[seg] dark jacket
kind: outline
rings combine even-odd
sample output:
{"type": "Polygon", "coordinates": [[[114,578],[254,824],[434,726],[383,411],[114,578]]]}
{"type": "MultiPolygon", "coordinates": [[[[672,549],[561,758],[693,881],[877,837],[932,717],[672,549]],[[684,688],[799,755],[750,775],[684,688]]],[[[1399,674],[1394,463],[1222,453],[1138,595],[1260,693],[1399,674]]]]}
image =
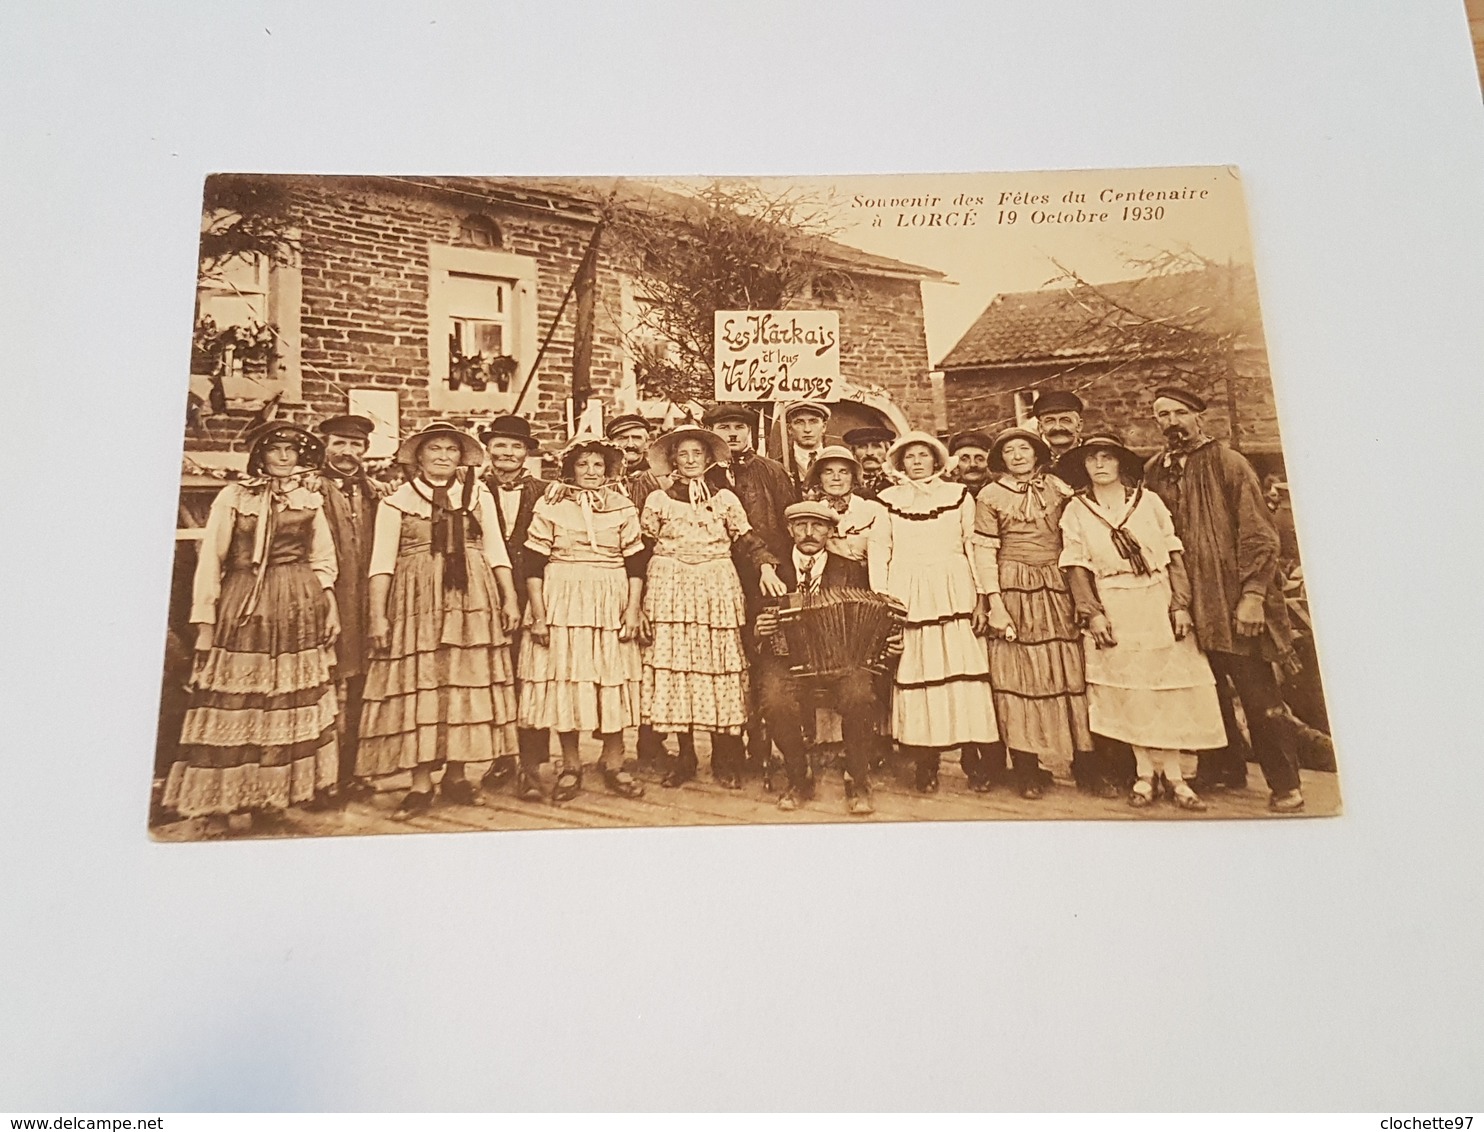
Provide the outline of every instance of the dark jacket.
{"type": "MultiPolygon", "coordinates": [[[[739,499],[753,531],[773,555],[781,561],[792,553],[792,541],[783,522],[783,510],[799,499],[793,481],[780,463],[749,450],[724,467],[714,467],[707,472],[707,482],[714,489],[729,488],[739,499]]],[[[758,571],[748,554],[739,547],[734,549],[734,562],[745,593],[751,598],[758,593],[758,571]]]]}
{"type": "Polygon", "coordinates": [[[492,496],[497,512],[500,516],[501,531],[511,563],[513,578],[519,604],[523,609],[527,600],[526,581],[532,571],[532,564],[526,542],[535,505],[547,489],[549,481],[542,480],[523,472],[517,483],[520,495],[512,533],[505,535],[509,517],[504,512],[499,483],[492,474],[485,476],[483,481],[492,496]]]}
{"type": "Polygon", "coordinates": [[[364,675],[367,663],[367,631],[369,612],[368,574],[377,506],[386,489],[362,473],[347,478],[326,469],[319,477],[319,490],[324,500],[324,510],[336,551],[338,571],[334,589],[342,629],[335,646],[337,679],[346,680],[364,675]]]}
{"type": "Polygon", "coordinates": [[[1278,573],[1280,539],[1262,494],[1259,478],[1247,459],[1216,440],[1208,440],[1183,458],[1168,452],[1153,456],[1145,467],[1145,486],[1159,495],[1171,512],[1176,535],[1181,539],[1192,593],[1191,612],[1200,646],[1206,652],[1257,655],[1268,661],[1292,662],[1291,631],[1278,573]],[[1245,593],[1263,596],[1267,630],[1255,638],[1242,638],[1235,634],[1234,619],[1237,602],[1245,593]]]}
{"type": "MultiPolygon", "coordinates": [[[[826,551],[826,563],[818,584],[820,589],[847,588],[870,589],[866,564],[826,551]]],[[[776,568],[779,577],[788,587],[791,593],[797,591],[798,577],[793,558],[792,543],[782,556],[776,568]]]]}

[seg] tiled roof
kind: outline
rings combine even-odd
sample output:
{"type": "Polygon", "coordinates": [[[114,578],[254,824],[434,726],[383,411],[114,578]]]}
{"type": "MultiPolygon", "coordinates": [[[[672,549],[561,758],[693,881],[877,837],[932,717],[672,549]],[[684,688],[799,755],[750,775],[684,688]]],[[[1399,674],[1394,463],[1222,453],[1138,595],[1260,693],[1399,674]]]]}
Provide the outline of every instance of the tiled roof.
{"type": "MultiPolygon", "coordinates": [[[[998,294],[938,366],[943,370],[1092,358],[1117,353],[1128,328],[1141,323],[1143,348],[1161,335],[1160,326],[1177,326],[1218,335],[1235,334],[1243,346],[1261,338],[1255,280],[1250,266],[1182,271],[1079,287],[1056,286],[1038,291],[998,294]]],[[[1170,351],[1178,352],[1182,333],[1172,329],[1168,333],[1170,351]]]]}

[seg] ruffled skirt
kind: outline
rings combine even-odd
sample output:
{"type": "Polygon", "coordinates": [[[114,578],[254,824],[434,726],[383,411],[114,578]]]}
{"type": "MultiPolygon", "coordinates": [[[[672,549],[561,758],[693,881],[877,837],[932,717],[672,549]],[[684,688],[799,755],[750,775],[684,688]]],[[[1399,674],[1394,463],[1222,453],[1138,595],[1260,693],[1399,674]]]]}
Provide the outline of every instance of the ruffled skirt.
{"type": "Polygon", "coordinates": [[[1113,648],[1096,648],[1089,639],[1085,658],[1091,728],[1098,734],[1139,746],[1168,750],[1204,750],[1224,748],[1227,744],[1213,673],[1192,632],[1177,642],[1169,621],[1170,584],[1164,571],[1143,578],[1123,577],[1099,579],[1099,594],[1117,642],[1113,648]]]}
{"type": "Polygon", "coordinates": [[[1092,750],[1087,704],[1082,635],[1076,624],[1074,606],[1058,565],[1037,566],[1001,558],[999,579],[1004,603],[1018,634],[1014,643],[996,638],[989,641],[989,657],[996,712],[1006,744],[1010,749],[1036,753],[1044,761],[1069,764],[1074,752],[1092,750]]]}
{"type": "Polygon", "coordinates": [[[700,730],[741,735],[747,721],[748,674],[742,639],[746,616],[743,593],[730,557],[695,564],[657,555],[650,560],[644,605],[653,635],[652,643],[643,651],[641,701],[642,720],[662,732],[700,730]]]}
{"type": "Polygon", "coordinates": [[[520,725],[529,728],[553,728],[560,732],[591,731],[610,734],[640,724],[642,667],[639,643],[619,640],[622,613],[628,599],[629,580],[622,566],[551,562],[544,573],[543,592],[550,635],[549,645],[539,644],[528,630],[521,635],[518,669],[522,677],[519,699],[520,725]]]}
{"type": "Polygon", "coordinates": [[[329,652],[322,647],[324,600],[319,582],[305,562],[268,567],[254,615],[238,624],[255,582],[252,571],[234,571],[225,576],[218,604],[215,641],[201,669],[182,727],[179,756],[167,775],[162,803],[185,816],[223,814],[252,809],[280,809],[311,799],[317,790],[335,783],[338,765],[335,723],[337,705],[329,652]]]}
{"type": "Polygon", "coordinates": [[[387,654],[370,658],[364,691],[356,774],[371,778],[446,762],[477,763],[517,753],[517,702],[509,642],[500,622],[493,575],[482,554],[469,548],[466,591],[446,590],[442,583],[442,559],[423,550],[397,559],[389,600],[390,639],[387,654]]]}
{"type": "Polygon", "coordinates": [[[903,635],[903,652],[896,671],[892,697],[891,734],[900,744],[938,748],[997,741],[999,734],[990,690],[988,658],[984,640],[972,632],[972,613],[976,595],[966,559],[960,557],[945,563],[912,563],[908,570],[894,564],[889,588],[906,603],[908,612],[903,635]]]}

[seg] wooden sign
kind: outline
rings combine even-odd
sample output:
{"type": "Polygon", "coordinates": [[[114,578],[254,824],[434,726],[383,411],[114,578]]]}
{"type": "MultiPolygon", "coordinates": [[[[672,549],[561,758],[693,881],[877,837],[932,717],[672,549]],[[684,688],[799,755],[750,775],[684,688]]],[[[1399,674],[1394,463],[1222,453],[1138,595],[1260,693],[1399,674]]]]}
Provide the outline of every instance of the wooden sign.
{"type": "Polygon", "coordinates": [[[715,311],[715,396],[718,401],[783,402],[802,400],[838,400],[841,394],[839,324],[838,311],[715,311]]]}

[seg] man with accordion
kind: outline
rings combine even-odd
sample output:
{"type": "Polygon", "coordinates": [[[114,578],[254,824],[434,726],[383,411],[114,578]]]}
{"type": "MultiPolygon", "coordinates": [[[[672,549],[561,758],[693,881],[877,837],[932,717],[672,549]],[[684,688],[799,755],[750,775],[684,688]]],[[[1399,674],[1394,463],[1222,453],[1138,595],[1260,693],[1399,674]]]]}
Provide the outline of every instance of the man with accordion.
{"type": "Polygon", "coordinates": [[[900,655],[902,610],[890,597],[871,591],[865,564],[828,552],[826,543],[836,529],[837,515],[826,503],[808,501],[788,505],[783,516],[794,547],[776,569],[791,592],[759,612],[754,629],[758,643],[755,677],[761,709],[774,742],[782,752],[788,785],[778,804],[781,810],[792,811],[814,794],[802,728],[818,702],[832,704],[842,717],[847,810],[856,816],[873,813],[868,766],[873,739],[872,723],[882,712],[876,675],[900,655]]]}

